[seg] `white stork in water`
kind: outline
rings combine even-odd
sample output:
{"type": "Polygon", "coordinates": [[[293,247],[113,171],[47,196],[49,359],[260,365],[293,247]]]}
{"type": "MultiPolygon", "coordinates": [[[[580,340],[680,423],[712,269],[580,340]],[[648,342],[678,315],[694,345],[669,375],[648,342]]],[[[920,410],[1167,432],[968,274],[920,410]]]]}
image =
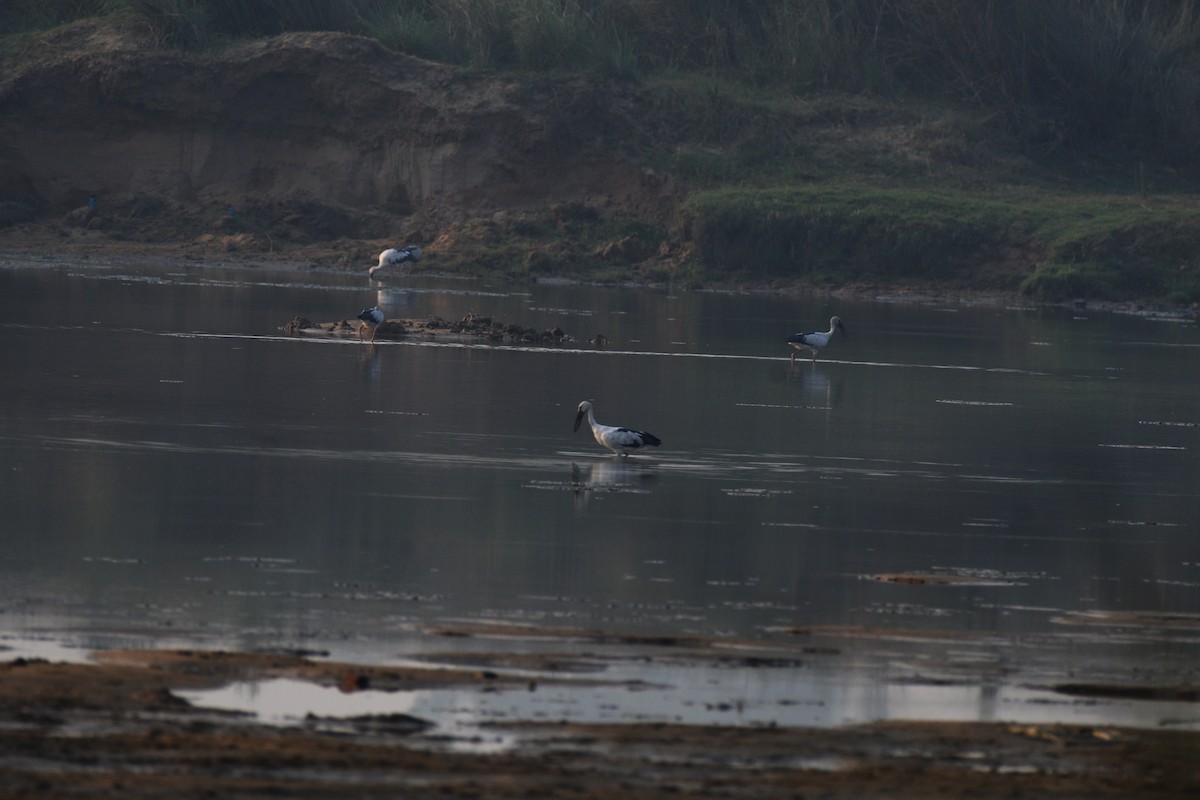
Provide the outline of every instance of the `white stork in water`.
{"type": "Polygon", "coordinates": [[[361,339],[364,325],[372,328],[372,335],[370,340],[373,344],[379,325],[383,322],[385,318],[384,314],[378,306],[368,309],[364,309],[357,317],[361,322],[358,331],[358,338],[361,339]]]}
{"type": "Polygon", "coordinates": [[[795,363],[797,353],[802,350],[806,350],[812,353],[812,360],[815,364],[817,352],[828,344],[836,329],[840,330],[844,335],[848,335],[839,317],[834,315],[830,321],[830,329],[826,332],[812,332],[798,333],[788,337],[787,341],[795,348],[790,360],[795,363]]]}
{"type": "Polygon", "coordinates": [[[603,425],[595,420],[592,401],[586,400],[579,404],[574,424],[573,431],[578,431],[582,421],[586,417],[595,439],[600,444],[620,456],[626,456],[631,451],[646,445],[657,446],[661,445],[661,440],[652,434],[628,428],[603,425]]]}
{"type": "Polygon", "coordinates": [[[420,260],[422,252],[420,247],[409,245],[399,249],[386,249],[379,254],[378,264],[369,269],[369,278],[374,278],[378,272],[388,267],[397,266],[407,261],[415,262],[420,260]]]}

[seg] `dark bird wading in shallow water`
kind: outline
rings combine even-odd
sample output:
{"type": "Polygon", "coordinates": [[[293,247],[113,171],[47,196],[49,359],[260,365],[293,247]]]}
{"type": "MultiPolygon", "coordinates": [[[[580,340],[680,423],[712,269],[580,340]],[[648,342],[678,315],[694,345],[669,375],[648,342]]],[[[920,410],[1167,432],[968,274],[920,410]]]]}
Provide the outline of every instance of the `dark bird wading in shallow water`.
{"type": "Polygon", "coordinates": [[[415,262],[420,260],[422,252],[420,247],[409,245],[399,249],[386,249],[379,254],[377,265],[370,268],[368,272],[370,278],[375,278],[380,271],[389,267],[397,266],[407,262],[415,262]]]}
{"type": "Polygon", "coordinates": [[[661,440],[652,434],[628,428],[604,425],[595,420],[592,401],[585,400],[579,404],[574,424],[573,431],[578,431],[582,421],[586,417],[595,439],[600,444],[620,456],[625,456],[631,451],[646,445],[657,446],[661,445],[661,440]]]}
{"type": "Polygon", "coordinates": [[[373,342],[379,326],[384,320],[384,314],[378,306],[370,309],[365,309],[356,316],[361,322],[358,331],[358,338],[361,339],[364,325],[372,328],[372,333],[370,341],[373,342]]]}
{"type": "Polygon", "coordinates": [[[826,347],[836,330],[840,330],[844,335],[848,335],[839,317],[833,316],[830,320],[830,329],[826,332],[814,332],[798,333],[791,336],[786,340],[795,348],[790,360],[795,363],[797,353],[803,350],[812,352],[812,361],[815,362],[817,353],[820,349],[826,347]]]}

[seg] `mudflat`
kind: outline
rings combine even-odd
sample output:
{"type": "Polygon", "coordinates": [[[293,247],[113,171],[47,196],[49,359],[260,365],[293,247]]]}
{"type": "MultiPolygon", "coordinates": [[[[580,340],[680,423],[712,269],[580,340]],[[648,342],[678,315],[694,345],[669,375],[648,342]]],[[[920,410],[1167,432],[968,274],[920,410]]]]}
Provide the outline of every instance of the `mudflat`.
{"type": "MultiPolygon", "coordinates": [[[[445,735],[428,721],[408,714],[385,713],[333,718],[309,714],[281,723],[188,702],[183,696],[236,683],[284,679],[327,687],[349,696],[364,691],[394,693],[444,689],[468,693],[537,693],[562,680],[576,680],[569,654],[534,648],[520,659],[478,651],[465,661],[429,658],[427,664],[373,665],[338,663],[313,654],[177,650],[112,650],[73,664],[18,657],[0,665],[0,797],[414,797],[461,798],[852,797],[1186,798],[1200,793],[1200,732],[1102,726],[899,721],[828,728],[789,727],[769,724],[582,723],[553,719],[483,722],[480,743],[445,735]],[[485,747],[493,732],[505,735],[505,747],[485,747]]],[[[712,658],[713,648],[736,648],[735,642],[630,640],[621,643],[646,660],[661,658],[665,646],[674,660],[712,658]]],[[[778,665],[768,659],[745,657],[739,669],[778,665]]],[[[1075,692],[1103,694],[1079,676],[1075,692]]],[[[469,638],[471,631],[453,631],[444,635],[469,638]]]]}

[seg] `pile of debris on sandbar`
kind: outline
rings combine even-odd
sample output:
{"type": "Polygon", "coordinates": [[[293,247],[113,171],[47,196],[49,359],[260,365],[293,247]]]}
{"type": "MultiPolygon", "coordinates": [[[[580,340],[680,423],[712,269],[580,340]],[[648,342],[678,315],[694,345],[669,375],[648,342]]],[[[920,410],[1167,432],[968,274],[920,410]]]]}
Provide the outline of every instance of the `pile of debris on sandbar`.
{"type": "MultiPolygon", "coordinates": [[[[398,339],[411,336],[421,336],[447,338],[481,339],[486,341],[531,344],[560,344],[574,340],[559,327],[541,331],[516,324],[506,324],[485,316],[472,314],[468,314],[460,321],[454,322],[435,316],[424,319],[386,319],[376,327],[375,339],[398,339]]],[[[315,323],[305,317],[297,316],[283,326],[283,330],[290,335],[339,336],[359,336],[362,323],[358,320],[342,320],[335,322],[315,323]]],[[[369,338],[369,328],[363,327],[360,335],[369,338]]]]}

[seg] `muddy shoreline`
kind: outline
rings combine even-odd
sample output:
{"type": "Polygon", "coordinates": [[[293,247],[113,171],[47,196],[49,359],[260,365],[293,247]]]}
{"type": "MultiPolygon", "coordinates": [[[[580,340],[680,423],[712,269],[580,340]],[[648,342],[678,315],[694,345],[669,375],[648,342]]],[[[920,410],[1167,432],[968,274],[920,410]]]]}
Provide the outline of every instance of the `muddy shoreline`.
{"type": "MultiPolygon", "coordinates": [[[[828,728],[785,727],[773,725],[585,724],[557,719],[484,722],[480,739],[503,733],[512,744],[494,751],[445,734],[418,717],[385,713],[333,719],[307,714],[284,724],[268,724],[250,715],[192,705],[182,695],[233,683],[288,679],[328,687],[347,696],[363,691],[394,693],[444,689],[462,693],[537,693],[560,681],[576,680],[568,654],[529,654],[516,661],[503,654],[477,653],[465,659],[429,657],[426,664],[366,665],[330,661],[313,654],[178,650],[112,650],[76,664],[18,657],[0,662],[0,797],[441,797],[649,798],[687,796],[752,797],[1090,797],[1185,798],[1200,792],[1200,732],[1102,726],[896,721],[828,728]]],[[[702,659],[738,643],[682,640],[670,658],[702,659]]],[[[669,642],[624,638],[651,660],[669,642]]],[[[468,638],[476,632],[456,629],[439,635],[468,638]]],[[[508,634],[535,637],[550,632],[526,629],[508,634]]],[[[744,669],[770,668],[769,662],[746,661],[744,669]]]]}
{"type": "MultiPolygon", "coordinates": [[[[187,242],[148,243],[129,241],[111,241],[87,234],[60,239],[40,230],[22,231],[0,230],[0,262],[35,264],[40,267],[133,268],[163,267],[168,268],[196,267],[298,271],[323,271],[352,274],[360,272],[365,282],[369,265],[364,258],[348,258],[344,244],[329,242],[295,246],[284,253],[227,252],[187,242]],[[53,250],[46,249],[46,242],[54,242],[53,250]]],[[[859,301],[929,305],[960,305],[1018,309],[1055,308],[1101,311],[1172,320],[1195,320],[1200,317],[1200,308],[1132,300],[1125,301],[1075,300],[1065,303],[1049,303],[1028,298],[1016,292],[979,289],[955,283],[932,283],[915,281],[858,283],[835,287],[773,281],[768,284],[752,284],[739,281],[691,287],[699,290],[725,292],[765,292],[802,296],[818,296],[859,301]]],[[[596,281],[585,276],[530,277],[529,282],[553,282],[661,288],[662,284],[647,284],[632,272],[627,280],[614,279],[596,281]]],[[[365,254],[394,245],[390,241],[355,242],[355,249],[365,254]]],[[[453,279],[517,282],[513,278],[500,274],[490,277],[448,274],[453,279]]],[[[422,274],[439,275],[435,257],[422,265],[422,274]]],[[[396,283],[396,276],[389,276],[383,284],[396,283]]]]}

